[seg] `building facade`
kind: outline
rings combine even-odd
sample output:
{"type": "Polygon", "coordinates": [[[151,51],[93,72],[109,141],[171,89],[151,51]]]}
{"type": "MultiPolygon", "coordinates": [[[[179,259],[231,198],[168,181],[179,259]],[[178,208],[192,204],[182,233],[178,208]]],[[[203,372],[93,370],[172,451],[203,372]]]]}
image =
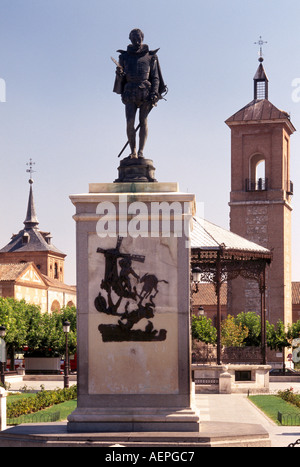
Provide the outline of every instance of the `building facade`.
{"type": "Polygon", "coordinates": [[[24,228],[20,230],[18,234],[13,235],[9,243],[0,250],[0,296],[7,297],[12,297],[18,300],[23,299],[30,303],[40,306],[43,312],[48,312],[59,310],[65,306],[76,306],[76,287],[68,285],[64,283],[64,263],[66,255],[55,247],[52,242],[52,237],[50,233],[39,230],[39,223],[36,214],[33,193],[33,181],[31,177],[29,181],[30,186],[28,204],[26,217],[24,223],[24,228]]]}

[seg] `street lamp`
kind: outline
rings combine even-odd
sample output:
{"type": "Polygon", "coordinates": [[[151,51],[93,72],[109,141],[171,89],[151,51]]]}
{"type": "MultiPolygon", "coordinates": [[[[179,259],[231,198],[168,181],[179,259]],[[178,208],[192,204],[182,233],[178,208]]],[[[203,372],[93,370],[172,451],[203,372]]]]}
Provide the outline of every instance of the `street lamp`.
{"type": "Polygon", "coordinates": [[[192,272],[193,282],[198,283],[201,281],[201,269],[198,267],[194,267],[196,268],[193,268],[192,272]]]}
{"type": "Polygon", "coordinates": [[[70,322],[66,320],[63,323],[63,330],[65,334],[66,340],[65,358],[64,373],[64,388],[69,388],[69,365],[68,346],[68,334],[70,331],[70,322]]]}
{"type": "Polygon", "coordinates": [[[5,385],[5,375],[4,370],[5,372],[6,354],[6,348],[5,341],[1,339],[3,339],[5,337],[6,333],[6,327],[2,325],[0,327],[0,379],[3,386],[5,385]]]}
{"type": "Polygon", "coordinates": [[[191,292],[192,294],[197,293],[198,293],[199,289],[199,284],[201,280],[201,269],[198,267],[194,267],[192,270],[192,283],[191,292]]]}

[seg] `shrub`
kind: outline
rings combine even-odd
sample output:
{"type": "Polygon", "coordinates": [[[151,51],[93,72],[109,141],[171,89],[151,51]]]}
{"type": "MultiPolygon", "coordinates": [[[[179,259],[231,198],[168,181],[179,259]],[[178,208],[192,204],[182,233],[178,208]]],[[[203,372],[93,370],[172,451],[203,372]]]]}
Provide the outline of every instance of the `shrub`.
{"type": "Polygon", "coordinates": [[[77,397],[77,387],[78,386],[74,385],[69,388],[53,390],[49,391],[43,390],[30,397],[23,398],[16,401],[7,403],[7,418],[15,418],[25,414],[36,412],[50,406],[74,399],[77,397]]]}
{"type": "Polygon", "coordinates": [[[212,324],[212,320],[204,316],[198,316],[192,315],[192,324],[191,326],[193,339],[204,342],[207,344],[212,344],[216,343],[217,335],[216,328],[212,324]]]}
{"type": "Polygon", "coordinates": [[[292,387],[286,390],[278,391],[278,396],[280,397],[287,402],[288,402],[300,408],[300,394],[296,394],[293,392],[293,388],[292,387]]]}

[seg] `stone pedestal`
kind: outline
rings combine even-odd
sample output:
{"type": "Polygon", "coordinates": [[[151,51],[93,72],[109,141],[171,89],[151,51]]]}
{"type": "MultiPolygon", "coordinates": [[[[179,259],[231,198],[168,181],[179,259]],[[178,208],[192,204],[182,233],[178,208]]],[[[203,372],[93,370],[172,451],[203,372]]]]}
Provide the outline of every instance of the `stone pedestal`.
{"type": "Polygon", "coordinates": [[[72,432],[173,431],[191,432],[199,431],[199,416],[192,406],[192,387],[190,369],[190,335],[189,312],[190,273],[188,236],[191,216],[194,211],[194,195],[180,193],[176,183],[138,183],[91,184],[89,193],[70,197],[76,207],[77,247],[78,325],[78,408],[68,417],[68,430],[72,432]]]}
{"type": "Polygon", "coordinates": [[[120,164],[118,168],[118,173],[119,175],[115,182],[117,183],[132,182],[156,182],[155,175],[155,168],[151,159],[137,158],[130,158],[130,156],[120,161],[120,164]]]}

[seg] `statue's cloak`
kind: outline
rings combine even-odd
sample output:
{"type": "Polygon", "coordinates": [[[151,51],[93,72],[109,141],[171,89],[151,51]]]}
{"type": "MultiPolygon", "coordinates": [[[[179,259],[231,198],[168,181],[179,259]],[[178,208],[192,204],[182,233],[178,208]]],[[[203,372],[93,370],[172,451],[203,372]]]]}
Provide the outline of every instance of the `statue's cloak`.
{"type": "MultiPolygon", "coordinates": [[[[136,52],[131,45],[128,46],[127,51],[121,50],[116,51],[120,53],[119,58],[119,62],[121,66],[126,60],[126,56],[134,54],[138,56],[147,53],[152,57],[153,63],[156,62],[159,77],[158,96],[159,99],[162,99],[163,94],[167,93],[167,86],[165,85],[161,70],[161,69],[157,55],[158,49],[150,51],[147,45],[144,44],[141,51],[136,52]]],[[[117,74],[115,80],[113,91],[118,94],[123,94],[126,81],[126,76],[121,76],[117,74]]]]}

